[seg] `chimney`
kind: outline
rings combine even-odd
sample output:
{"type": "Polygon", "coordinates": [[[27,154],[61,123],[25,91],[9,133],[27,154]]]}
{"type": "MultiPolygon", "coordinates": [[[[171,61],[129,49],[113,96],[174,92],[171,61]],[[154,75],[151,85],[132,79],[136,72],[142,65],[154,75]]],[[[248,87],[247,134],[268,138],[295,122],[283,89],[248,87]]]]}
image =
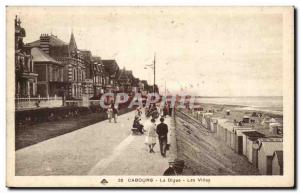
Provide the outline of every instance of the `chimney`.
{"type": "Polygon", "coordinates": [[[40,39],[40,46],[41,50],[48,54],[49,54],[50,50],[50,36],[47,34],[41,34],[40,39]]]}

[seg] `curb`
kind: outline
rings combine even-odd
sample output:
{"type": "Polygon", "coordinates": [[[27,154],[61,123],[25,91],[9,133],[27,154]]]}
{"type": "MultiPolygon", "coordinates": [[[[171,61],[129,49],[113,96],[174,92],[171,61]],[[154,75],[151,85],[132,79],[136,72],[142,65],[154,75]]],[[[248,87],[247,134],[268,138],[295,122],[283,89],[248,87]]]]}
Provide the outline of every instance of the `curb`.
{"type": "Polygon", "coordinates": [[[174,114],[171,118],[170,125],[170,132],[171,130],[170,137],[170,142],[169,157],[168,155],[169,159],[168,162],[171,163],[175,161],[176,158],[177,160],[177,149],[176,132],[176,128],[175,117],[174,114]]]}

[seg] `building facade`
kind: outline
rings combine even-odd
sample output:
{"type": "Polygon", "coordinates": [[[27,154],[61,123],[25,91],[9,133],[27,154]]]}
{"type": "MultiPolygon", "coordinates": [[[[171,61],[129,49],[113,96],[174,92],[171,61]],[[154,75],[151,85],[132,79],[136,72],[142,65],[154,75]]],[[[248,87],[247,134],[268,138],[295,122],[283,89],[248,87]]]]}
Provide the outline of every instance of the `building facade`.
{"type": "Polygon", "coordinates": [[[52,34],[41,34],[38,40],[29,43],[25,45],[23,43],[23,37],[25,37],[25,30],[20,25],[21,22],[16,17],[16,91],[16,96],[40,96],[44,97],[53,96],[63,96],[68,100],[87,98],[99,100],[103,93],[115,93],[120,92],[133,93],[148,90],[148,84],[134,77],[131,71],[122,69],[121,71],[115,59],[103,60],[101,57],[92,55],[91,51],[78,49],[74,35],[72,31],[68,44],[52,34]]]}
{"type": "Polygon", "coordinates": [[[35,73],[38,74],[37,93],[38,96],[45,97],[61,96],[64,94],[63,91],[66,86],[67,86],[63,78],[63,70],[64,66],[59,62],[54,59],[40,49],[40,48],[35,47],[31,49],[31,54],[33,58],[34,70],[35,73]]]}
{"type": "Polygon", "coordinates": [[[93,84],[94,92],[94,96],[98,99],[104,93],[105,81],[105,74],[104,76],[105,71],[103,63],[101,57],[97,56],[94,56],[92,62],[93,60],[92,71],[93,84]]]}
{"type": "Polygon", "coordinates": [[[116,61],[117,60],[102,60],[104,70],[103,75],[103,84],[104,84],[103,88],[105,93],[114,93],[119,91],[119,86],[117,80],[118,75],[120,70],[118,65],[116,61]]]}
{"type": "Polygon", "coordinates": [[[15,94],[16,98],[23,98],[32,97],[36,96],[37,90],[37,76],[38,76],[34,71],[34,66],[32,61],[32,57],[27,51],[24,46],[23,39],[26,35],[26,33],[25,29],[21,27],[21,23],[20,19],[16,15],[15,22],[15,94]]]}
{"type": "Polygon", "coordinates": [[[133,80],[134,78],[132,72],[133,71],[126,70],[124,67],[123,69],[119,71],[118,75],[117,82],[120,88],[120,91],[123,92],[128,93],[132,93],[133,80]]]}
{"type": "Polygon", "coordinates": [[[92,82],[86,79],[86,67],[84,63],[84,59],[82,53],[77,47],[76,41],[73,33],[71,33],[70,42],[66,43],[61,40],[55,36],[51,34],[50,35],[46,34],[41,34],[40,39],[36,41],[27,44],[26,47],[30,49],[34,47],[37,47],[54,59],[63,65],[63,80],[66,84],[64,85],[64,89],[67,94],[67,98],[80,99],[82,96],[82,94],[90,94],[90,87],[92,87],[92,82]]]}

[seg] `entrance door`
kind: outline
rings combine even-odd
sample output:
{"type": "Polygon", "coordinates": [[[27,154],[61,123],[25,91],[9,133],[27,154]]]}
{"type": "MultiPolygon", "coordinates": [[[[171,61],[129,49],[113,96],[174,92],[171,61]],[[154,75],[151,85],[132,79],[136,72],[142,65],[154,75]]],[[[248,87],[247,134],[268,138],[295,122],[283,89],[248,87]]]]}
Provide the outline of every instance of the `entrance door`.
{"type": "Polygon", "coordinates": [[[272,156],[267,156],[267,168],[266,175],[272,175],[272,156]]]}
{"type": "Polygon", "coordinates": [[[34,95],[33,90],[33,83],[31,81],[29,85],[30,85],[30,96],[33,96],[34,95]]]}
{"type": "Polygon", "coordinates": [[[243,137],[242,136],[238,136],[238,151],[237,149],[238,154],[243,154],[243,137]]]}
{"type": "Polygon", "coordinates": [[[256,167],[254,168],[258,168],[258,149],[254,148],[252,150],[252,164],[256,167]]]}

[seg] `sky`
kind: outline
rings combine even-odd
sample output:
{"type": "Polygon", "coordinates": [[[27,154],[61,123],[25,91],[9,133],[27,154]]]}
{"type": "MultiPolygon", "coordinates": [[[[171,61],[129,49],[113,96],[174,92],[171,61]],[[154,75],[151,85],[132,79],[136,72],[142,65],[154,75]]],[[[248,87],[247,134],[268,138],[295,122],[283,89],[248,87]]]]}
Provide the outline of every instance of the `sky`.
{"type": "Polygon", "coordinates": [[[150,8],[118,8],[114,7],[98,8],[79,7],[69,8],[50,7],[46,8],[37,7],[35,8],[16,8],[14,13],[19,15],[26,32],[25,42],[30,42],[39,39],[40,34],[45,33],[56,35],[65,42],[69,42],[71,31],[73,31],[79,49],[87,49],[92,51],[93,55],[100,56],[104,59],[116,59],[120,67],[132,70],[135,77],[148,80],[149,84],[153,84],[153,71],[144,67],[153,63],[154,53],[156,57],[157,83],[161,91],[165,92],[165,85],[168,92],[173,93],[179,92],[205,96],[282,96],[283,23],[281,14],[272,13],[239,11],[208,8],[170,8],[164,7],[150,8]]]}

